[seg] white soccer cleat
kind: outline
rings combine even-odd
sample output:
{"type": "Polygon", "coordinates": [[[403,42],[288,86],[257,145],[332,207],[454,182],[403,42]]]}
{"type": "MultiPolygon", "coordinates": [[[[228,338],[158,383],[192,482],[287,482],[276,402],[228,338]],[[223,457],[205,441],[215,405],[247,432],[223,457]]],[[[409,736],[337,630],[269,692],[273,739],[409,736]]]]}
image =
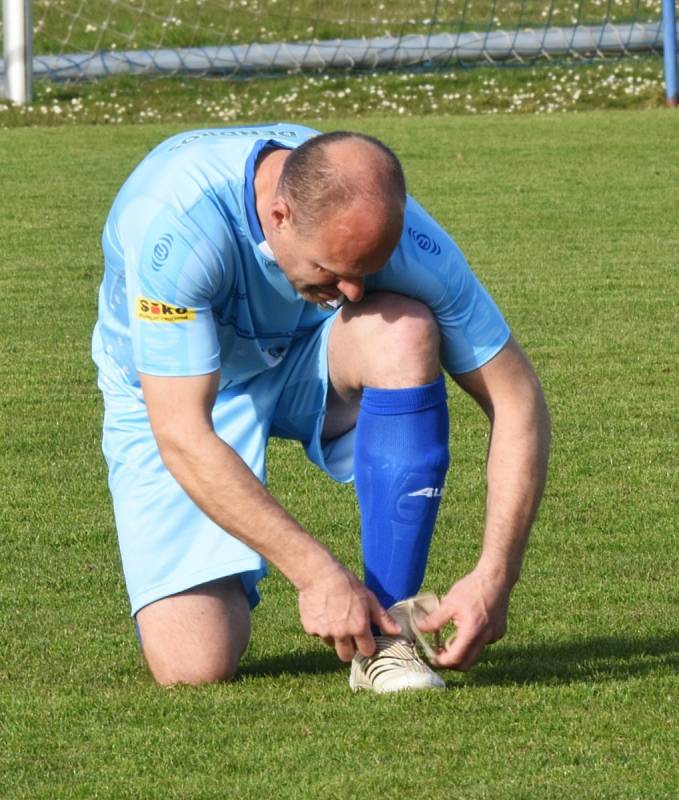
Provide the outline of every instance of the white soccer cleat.
{"type": "Polygon", "coordinates": [[[388,611],[401,628],[401,634],[397,636],[379,635],[375,637],[376,650],[373,656],[366,657],[357,653],[352,662],[349,682],[352,690],[366,689],[381,693],[428,689],[446,689],[445,683],[420,657],[416,649],[416,639],[420,640],[413,616],[413,598],[395,604],[388,611]]]}
{"type": "Polygon", "coordinates": [[[381,693],[428,689],[446,689],[445,682],[427,665],[420,658],[413,643],[401,637],[382,636],[378,634],[375,638],[377,649],[373,656],[367,657],[356,654],[352,662],[349,682],[352,690],[366,689],[381,693]]]}

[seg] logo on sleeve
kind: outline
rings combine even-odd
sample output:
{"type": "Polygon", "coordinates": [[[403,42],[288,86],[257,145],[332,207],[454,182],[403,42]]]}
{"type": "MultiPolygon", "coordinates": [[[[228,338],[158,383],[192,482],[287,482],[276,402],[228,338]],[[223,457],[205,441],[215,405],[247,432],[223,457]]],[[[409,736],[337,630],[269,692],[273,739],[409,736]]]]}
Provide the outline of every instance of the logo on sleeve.
{"type": "Polygon", "coordinates": [[[190,321],[195,320],[196,310],[192,308],[180,307],[169,305],[159,301],[143,297],[136,297],[136,318],[154,322],[168,322],[173,323],[190,321]]]}
{"type": "Polygon", "coordinates": [[[436,256],[441,255],[441,248],[438,243],[427,234],[423,232],[418,231],[411,227],[408,227],[408,234],[419,247],[426,252],[436,256]]]}
{"type": "Polygon", "coordinates": [[[170,254],[173,242],[173,236],[170,234],[163,234],[154,246],[152,256],[152,268],[157,271],[160,270],[170,254]]]}

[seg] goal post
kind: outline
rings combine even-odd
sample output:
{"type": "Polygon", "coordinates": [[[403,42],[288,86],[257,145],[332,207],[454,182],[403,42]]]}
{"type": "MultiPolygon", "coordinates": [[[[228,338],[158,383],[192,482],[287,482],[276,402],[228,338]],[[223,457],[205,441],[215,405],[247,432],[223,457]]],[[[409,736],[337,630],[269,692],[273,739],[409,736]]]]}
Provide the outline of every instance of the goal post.
{"type": "Polygon", "coordinates": [[[677,83],[677,40],[676,17],[676,7],[675,0],[663,0],[663,20],[664,42],[663,52],[664,56],[664,67],[666,98],[667,105],[674,108],[679,104],[679,97],[677,83]]]}
{"type": "Polygon", "coordinates": [[[3,0],[4,93],[10,101],[20,104],[24,104],[32,100],[32,29],[31,0],[3,0]]]}
{"type": "Polygon", "coordinates": [[[677,43],[676,0],[385,0],[336,0],[332,4],[311,0],[61,0],[2,0],[4,57],[0,64],[0,87],[13,103],[30,102],[32,80],[81,81],[123,74],[252,76],[286,72],[492,64],[520,64],[568,59],[587,60],[655,52],[664,54],[665,83],[668,106],[677,104],[677,43]]]}

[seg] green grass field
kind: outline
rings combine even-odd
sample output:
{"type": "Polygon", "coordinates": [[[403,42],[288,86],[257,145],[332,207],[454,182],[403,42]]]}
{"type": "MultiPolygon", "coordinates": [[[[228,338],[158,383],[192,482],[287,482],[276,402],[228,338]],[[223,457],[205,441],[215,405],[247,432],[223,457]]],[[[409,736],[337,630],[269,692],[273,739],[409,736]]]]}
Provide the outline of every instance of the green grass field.
{"type": "MultiPolygon", "coordinates": [[[[99,235],[108,207],[127,172],[157,141],[180,128],[168,125],[68,126],[0,131],[0,288],[4,315],[0,362],[0,798],[322,798],[443,797],[459,800],[561,800],[565,798],[675,800],[679,795],[679,567],[677,444],[679,116],[661,110],[548,116],[325,118],[319,128],[356,127],[385,139],[402,157],[412,192],[450,229],[495,297],[540,373],[552,409],[554,431],[550,481],[511,608],[509,632],[469,675],[447,674],[448,693],[385,697],[350,694],[346,670],[323,645],[301,633],[293,590],[278,573],[267,579],[241,675],[232,685],[164,690],[153,685],[144,668],[129,619],[99,442],[101,407],[88,350],[100,273],[99,235]]],[[[486,431],[474,404],[451,387],[452,463],[425,586],[440,593],[474,564],[482,525],[486,431]]],[[[305,463],[299,446],[273,442],[268,465],[273,493],[348,564],[359,571],[357,516],[351,488],[334,485],[305,463]]]]}
{"type": "Polygon", "coordinates": [[[45,81],[36,81],[33,101],[23,107],[0,101],[0,129],[33,126],[154,124],[219,126],[246,121],[256,123],[264,119],[334,118],[342,117],[354,120],[375,116],[422,117],[449,115],[544,114],[592,110],[645,110],[665,107],[662,57],[654,55],[593,63],[565,62],[508,68],[484,67],[347,74],[342,72],[237,80],[177,77],[149,78],[122,76],[84,84],[58,84],[45,81]]]}

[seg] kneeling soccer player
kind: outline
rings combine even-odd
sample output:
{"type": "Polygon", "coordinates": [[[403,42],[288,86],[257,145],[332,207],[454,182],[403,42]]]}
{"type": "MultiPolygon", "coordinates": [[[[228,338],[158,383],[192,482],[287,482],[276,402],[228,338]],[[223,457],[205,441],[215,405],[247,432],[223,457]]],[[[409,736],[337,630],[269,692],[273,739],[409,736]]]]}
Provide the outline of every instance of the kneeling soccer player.
{"type": "Polygon", "coordinates": [[[496,307],[447,233],[407,194],[400,162],[386,146],[371,137],[343,132],[324,134],[291,123],[256,127],[201,130],[172,137],[154,149],[130,175],[116,198],[103,233],[105,266],[92,349],[105,402],[103,442],[127,587],[147,662],[156,680],[164,684],[220,681],[233,677],[250,636],[250,614],[270,560],[297,588],[304,631],[324,639],[351,668],[350,686],[379,692],[444,687],[444,681],[417,654],[409,599],[420,589],[448,465],[448,413],[442,368],[479,403],[491,422],[485,531],[479,561],[417,625],[432,632],[453,621],[458,635],[434,657],[434,666],[469,669],[486,645],[504,634],[510,592],[519,575],[524,546],[543,491],[550,425],[539,382],[496,307]],[[265,488],[265,451],[270,435],[300,440],[312,462],[338,481],[356,480],[365,575],[362,583],[275,501],[265,488]]]}

